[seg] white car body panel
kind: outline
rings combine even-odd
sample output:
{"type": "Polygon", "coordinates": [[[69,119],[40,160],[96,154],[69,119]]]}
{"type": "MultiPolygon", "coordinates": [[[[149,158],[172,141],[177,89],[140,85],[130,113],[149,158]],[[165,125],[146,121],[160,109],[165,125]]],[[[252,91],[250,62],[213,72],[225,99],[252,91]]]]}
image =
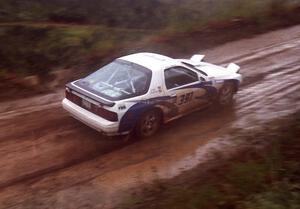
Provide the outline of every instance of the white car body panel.
{"type": "Polygon", "coordinates": [[[104,119],[79,106],[73,103],[67,99],[65,97],[62,102],[63,108],[69,112],[73,117],[79,120],[85,124],[95,129],[100,132],[107,133],[110,135],[114,135],[117,134],[118,130],[118,125],[120,125],[116,122],[112,122],[104,119]]]}
{"type": "Polygon", "coordinates": [[[132,131],[141,114],[151,108],[158,108],[162,111],[164,122],[168,122],[197,109],[201,108],[202,105],[209,103],[211,98],[217,95],[218,91],[223,85],[225,80],[231,80],[236,82],[237,88],[242,81],[242,76],[238,72],[240,67],[232,63],[226,68],[208,63],[203,62],[204,55],[194,55],[191,60],[185,59],[173,59],[162,55],[150,53],[139,53],[122,57],[118,59],[137,64],[151,70],[152,76],[150,84],[146,94],[112,102],[95,94],[77,86],[75,81],[67,85],[67,90],[72,92],[72,94],[76,94],[82,102],[78,105],[66,98],[62,102],[63,106],[72,116],[93,128],[105,134],[110,135],[126,134],[132,131]],[[169,89],[167,89],[165,82],[165,70],[176,66],[181,67],[198,75],[199,80],[194,82],[169,89]],[[117,114],[118,120],[113,122],[105,119],[94,113],[88,110],[91,107],[85,107],[85,100],[98,107],[117,114]],[[107,105],[97,102],[97,97],[105,102],[111,102],[113,105],[107,105]],[[189,66],[183,63],[187,63],[194,66],[189,66]],[[82,92],[78,94],[78,89],[82,92]],[[89,97],[92,94],[93,98],[89,97]]]}

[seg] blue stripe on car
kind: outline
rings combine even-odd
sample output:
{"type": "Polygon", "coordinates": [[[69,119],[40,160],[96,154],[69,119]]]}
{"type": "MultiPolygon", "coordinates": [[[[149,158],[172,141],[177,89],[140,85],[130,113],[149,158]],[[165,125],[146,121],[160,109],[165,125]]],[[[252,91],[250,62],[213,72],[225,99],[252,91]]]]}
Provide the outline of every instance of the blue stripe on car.
{"type": "Polygon", "coordinates": [[[169,108],[171,113],[175,114],[178,112],[177,108],[174,103],[173,104],[170,100],[174,99],[173,98],[169,96],[164,96],[162,97],[158,97],[145,100],[133,101],[137,103],[130,107],[128,110],[121,119],[120,122],[119,128],[119,132],[124,132],[131,131],[135,126],[138,121],[142,115],[144,113],[149,110],[153,108],[157,105],[161,105],[166,107],[169,108]]]}
{"type": "Polygon", "coordinates": [[[178,89],[182,89],[197,88],[202,88],[206,90],[206,94],[200,97],[199,98],[212,97],[217,95],[218,91],[215,87],[212,86],[212,82],[211,81],[207,81],[205,82],[197,83],[192,85],[180,88],[178,89]]]}
{"type": "MultiPolygon", "coordinates": [[[[124,132],[131,131],[135,126],[138,121],[142,115],[142,114],[151,109],[159,105],[163,106],[169,109],[169,115],[166,117],[171,117],[176,116],[177,113],[178,115],[178,109],[176,105],[175,106],[176,101],[171,101],[175,99],[173,98],[175,97],[168,96],[164,96],[160,97],[152,98],[145,100],[137,100],[132,102],[137,102],[137,103],[130,107],[128,110],[121,119],[120,122],[119,128],[119,132],[124,132]]],[[[206,90],[206,94],[201,97],[195,99],[200,99],[207,98],[213,96],[217,94],[217,90],[216,88],[212,86],[212,82],[202,82],[200,83],[199,83],[184,87],[178,89],[200,88],[202,88],[206,90]]]]}
{"type": "Polygon", "coordinates": [[[153,108],[153,104],[145,103],[146,102],[135,103],[132,107],[131,106],[121,119],[119,127],[119,132],[124,132],[132,130],[137,122],[144,112],[153,108]]]}

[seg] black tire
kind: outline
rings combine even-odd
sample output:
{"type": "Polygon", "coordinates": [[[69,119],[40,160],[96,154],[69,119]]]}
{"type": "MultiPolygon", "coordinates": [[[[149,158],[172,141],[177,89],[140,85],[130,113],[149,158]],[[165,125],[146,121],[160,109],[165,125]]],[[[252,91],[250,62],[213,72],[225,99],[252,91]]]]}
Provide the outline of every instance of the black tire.
{"type": "Polygon", "coordinates": [[[160,111],[158,110],[153,109],[153,110],[148,111],[143,114],[137,124],[135,129],[135,133],[138,138],[146,138],[152,136],[159,130],[161,123],[162,117],[160,111]]]}
{"type": "Polygon", "coordinates": [[[233,104],[233,97],[236,92],[235,84],[232,82],[225,82],[223,86],[220,90],[219,92],[217,101],[219,105],[224,106],[228,106],[232,104],[233,104]]]}

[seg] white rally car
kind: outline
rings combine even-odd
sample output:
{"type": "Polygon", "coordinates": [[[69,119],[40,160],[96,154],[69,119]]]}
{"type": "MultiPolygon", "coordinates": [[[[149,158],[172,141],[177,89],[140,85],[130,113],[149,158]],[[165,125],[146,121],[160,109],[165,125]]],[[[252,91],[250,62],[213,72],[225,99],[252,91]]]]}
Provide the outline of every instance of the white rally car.
{"type": "Polygon", "coordinates": [[[203,55],[195,55],[190,59],[173,59],[169,57],[152,53],[138,53],[119,58],[86,77],[82,79],[77,80],[66,85],[66,97],[62,102],[63,107],[74,117],[89,126],[107,135],[120,135],[127,134],[133,131],[140,137],[147,137],[152,135],[158,130],[160,125],[180,117],[207,105],[215,101],[222,105],[228,105],[233,101],[233,96],[237,91],[242,80],[242,76],[238,72],[240,67],[232,63],[226,68],[203,62],[203,55]]]}

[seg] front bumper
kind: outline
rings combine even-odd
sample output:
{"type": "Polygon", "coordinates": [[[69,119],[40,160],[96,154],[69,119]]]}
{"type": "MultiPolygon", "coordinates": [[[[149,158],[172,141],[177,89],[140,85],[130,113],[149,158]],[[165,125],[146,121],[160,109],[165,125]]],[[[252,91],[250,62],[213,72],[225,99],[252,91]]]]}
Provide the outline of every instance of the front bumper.
{"type": "Polygon", "coordinates": [[[69,112],[71,116],[82,122],[88,126],[102,133],[102,134],[110,136],[117,135],[128,134],[126,133],[120,133],[118,132],[119,126],[119,122],[112,122],[100,117],[99,116],[84,109],[65,98],[62,102],[62,105],[65,110],[69,112]]]}

